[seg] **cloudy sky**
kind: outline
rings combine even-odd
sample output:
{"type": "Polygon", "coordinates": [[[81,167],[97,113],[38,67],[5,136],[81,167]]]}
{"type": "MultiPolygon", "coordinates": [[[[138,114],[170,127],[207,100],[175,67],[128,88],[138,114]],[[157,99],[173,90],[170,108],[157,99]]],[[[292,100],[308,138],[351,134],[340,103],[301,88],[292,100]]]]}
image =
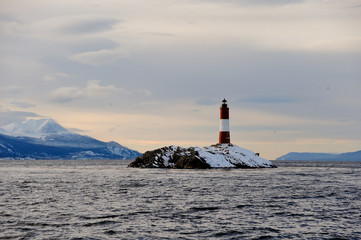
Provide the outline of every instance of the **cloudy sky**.
{"type": "Polygon", "coordinates": [[[115,140],[121,144],[142,152],[166,145],[204,146],[218,142],[219,118],[219,106],[222,99],[227,98],[230,109],[231,142],[259,153],[264,157],[272,159],[291,151],[342,152],[361,150],[361,0],[124,0],[65,0],[61,1],[43,0],[20,1],[14,0],[1,0],[0,7],[0,125],[35,117],[45,117],[52,118],[65,127],[104,141],[115,140]]]}

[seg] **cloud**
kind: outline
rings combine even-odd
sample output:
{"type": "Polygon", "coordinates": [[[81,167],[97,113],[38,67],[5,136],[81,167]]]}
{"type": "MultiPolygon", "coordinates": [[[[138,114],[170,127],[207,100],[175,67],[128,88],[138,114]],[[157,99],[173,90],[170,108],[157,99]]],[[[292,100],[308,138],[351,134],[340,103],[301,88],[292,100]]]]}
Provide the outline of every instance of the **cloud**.
{"type": "Polygon", "coordinates": [[[19,122],[24,121],[28,118],[33,117],[41,117],[41,116],[35,113],[31,112],[17,111],[12,111],[8,110],[6,111],[0,111],[0,126],[6,125],[15,122],[19,122]]]}
{"type": "Polygon", "coordinates": [[[0,90],[3,92],[18,92],[23,90],[25,88],[14,85],[11,85],[9,86],[4,87],[0,90]]]}
{"type": "Polygon", "coordinates": [[[105,96],[109,93],[116,92],[121,92],[126,93],[125,89],[118,88],[113,85],[103,86],[99,85],[99,81],[88,81],[87,86],[83,87],[84,88],[76,87],[62,87],[57,89],[50,93],[50,99],[55,102],[70,102],[74,100],[79,99],[90,97],[98,97],[105,96]]]}
{"type": "Polygon", "coordinates": [[[50,93],[50,99],[55,102],[69,102],[74,100],[80,98],[84,97],[83,91],[80,89],[76,87],[61,87],[50,93]]]}
{"type": "Polygon", "coordinates": [[[119,45],[119,43],[113,40],[105,38],[89,37],[85,37],[87,38],[82,38],[77,41],[73,42],[69,45],[72,52],[82,53],[83,52],[89,52],[102,50],[107,49],[116,49],[119,45]]]}
{"type": "Polygon", "coordinates": [[[62,78],[66,78],[71,77],[71,75],[64,73],[55,73],[53,74],[48,74],[44,76],[43,80],[49,82],[56,81],[62,78]]]}
{"type": "Polygon", "coordinates": [[[12,103],[15,107],[24,108],[24,109],[29,108],[36,107],[36,105],[31,103],[26,102],[14,101],[16,102],[11,102],[11,105],[12,103]]]}
{"type": "Polygon", "coordinates": [[[88,130],[84,130],[76,128],[68,128],[66,129],[72,132],[81,133],[90,132],[88,130]]]}
{"type": "Polygon", "coordinates": [[[1,87],[0,90],[0,97],[13,97],[22,94],[26,88],[25,87],[21,87],[16,85],[8,85],[10,86],[1,87]]]}
{"type": "Polygon", "coordinates": [[[306,44],[302,47],[305,51],[326,52],[348,52],[352,53],[356,51],[357,51],[361,52],[361,37],[344,37],[342,36],[337,38],[337,37],[330,39],[322,39],[313,41],[306,44]]]}
{"type": "Polygon", "coordinates": [[[124,88],[120,88],[113,85],[101,86],[99,81],[94,80],[92,81],[88,81],[86,87],[62,87],[57,89],[53,91],[49,94],[50,100],[61,103],[70,102],[79,99],[89,98],[100,97],[106,98],[112,96],[113,94],[124,95],[128,95],[141,94],[147,96],[153,95],[150,91],[146,89],[138,89],[128,90],[124,88]]]}
{"type": "Polygon", "coordinates": [[[123,88],[119,88],[113,85],[103,86],[99,85],[99,81],[93,80],[95,81],[89,81],[85,89],[84,87],[83,93],[84,91],[85,95],[92,96],[104,96],[111,92],[114,92],[126,94],[129,92],[123,88]]]}
{"type": "Polygon", "coordinates": [[[151,96],[153,95],[151,91],[147,89],[133,89],[132,92],[138,94],[140,94],[146,96],[151,96]]]}
{"type": "Polygon", "coordinates": [[[239,100],[240,102],[251,103],[262,103],[267,104],[288,103],[292,103],[297,102],[296,100],[289,97],[275,96],[268,96],[264,95],[266,96],[258,96],[246,97],[242,98],[239,100]]]}
{"type": "Polygon", "coordinates": [[[348,7],[350,8],[361,8],[361,4],[355,4],[357,5],[352,5],[348,7]]]}
{"type": "Polygon", "coordinates": [[[229,4],[243,6],[255,5],[256,6],[279,6],[293,4],[304,2],[307,0],[190,0],[193,2],[215,3],[225,4],[229,4]]]}
{"type": "Polygon", "coordinates": [[[74,19],[77,20],[73,22],[63,28],[63,31],[68,34],[84,34],[101,32],[105,31],[110,30],[112,29],[114,25],[120,22],[120,20],[116,19],[74,19]]]}
{"type": "Polygon", "coordinates": [[[70,56],[70,60],[93,66],[98,66],[110,64],[115,62],[118,60],[129,57],[131,55],[129,51],[122,49],[113,50],[101,49],[103,50],[85,52],[74,54],[70,56]]]}
{"type": "Polygon", "coordinates": [[[200,98],[197,100],[196,99],[196,104],[199,105],[215,105],[219,103],[220,99],[216,98],[202,97],[200,98]]]}
{"type": "Polygon", "coordinates": [[[169,33],[157,32],[142,32],[142,34],[147,35],[155,36],[166,37],[174,37],[177,35],[169,33]]]}

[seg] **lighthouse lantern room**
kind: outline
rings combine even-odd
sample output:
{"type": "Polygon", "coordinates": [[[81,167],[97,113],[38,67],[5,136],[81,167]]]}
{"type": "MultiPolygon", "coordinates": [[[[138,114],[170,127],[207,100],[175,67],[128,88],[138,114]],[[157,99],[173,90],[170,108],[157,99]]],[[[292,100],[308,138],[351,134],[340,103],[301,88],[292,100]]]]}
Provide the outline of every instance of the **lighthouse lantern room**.
{"type": "Polygon", "coordinates": [[[219,142],[220,144],[225,143],[230,143],[230,139],[229,122],[229,109],[227,105],[227,101],[224,99],[220,108],[220,125],[219,138],[219,142]]]}

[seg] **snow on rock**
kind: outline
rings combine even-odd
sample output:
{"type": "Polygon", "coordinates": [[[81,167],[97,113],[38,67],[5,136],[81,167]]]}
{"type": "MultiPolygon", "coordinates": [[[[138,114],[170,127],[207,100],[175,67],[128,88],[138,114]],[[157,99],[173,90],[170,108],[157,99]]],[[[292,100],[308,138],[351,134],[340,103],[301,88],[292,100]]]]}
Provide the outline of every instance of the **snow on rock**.
{"type": "Polygon", "coordinates": [[[276,167],[273,163],[260,157],[251,151],[231,144],[217,144],[207,147],[194,147],[186,148],[174,146],[165,147],[144,153],[141,157],[136,158],[128,167],[161,168],[265,168],[276,167]]]}

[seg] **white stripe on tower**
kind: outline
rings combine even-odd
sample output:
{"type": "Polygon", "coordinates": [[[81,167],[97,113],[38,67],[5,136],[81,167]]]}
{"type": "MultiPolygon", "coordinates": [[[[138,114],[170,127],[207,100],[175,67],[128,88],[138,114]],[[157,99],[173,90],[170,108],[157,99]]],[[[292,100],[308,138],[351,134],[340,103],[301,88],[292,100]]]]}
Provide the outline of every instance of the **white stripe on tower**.
{"type": "Polygon", "coordinates": [[[229,109],[227,105],[227,101],[224,99],[222,102],[222,104],[220,110],[220,124],[219,139],[219,143],[230,143],[230,139],[229,120],[229,109]]]}
{"type": "Polygon", "coordinates": [[[229,119],[220,119],[220,132],[229,132],[229,119]]]}

